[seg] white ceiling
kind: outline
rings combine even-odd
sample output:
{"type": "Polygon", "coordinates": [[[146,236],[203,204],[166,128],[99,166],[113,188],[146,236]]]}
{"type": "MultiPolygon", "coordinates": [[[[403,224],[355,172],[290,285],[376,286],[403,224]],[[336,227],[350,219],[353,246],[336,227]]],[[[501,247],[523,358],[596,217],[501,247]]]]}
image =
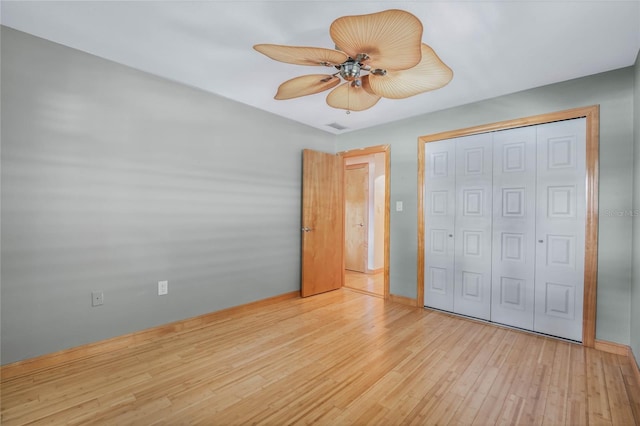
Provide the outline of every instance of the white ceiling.
{"type": "Polygon", "coordinates": [[[160,76],[214,93],[332,133],[341,133],[326,124],[336,123],[348,127],[343,132],[359,129],[518,91],[632,65],[640,48],[640,1],[455,1],[294,1],[68,1],[3,1],[1,5],[1,20],[4,25],[160,76]],[[368,111],[348,113],[326,106],[324,93],[286,101],[274,101],[275,90],[282,81],[304,74],[327,73],[326,68],[298,66],[273,61],[253,50],[253,44],[268,43],[333,48],[328,30],[332,21],[341,16],[371,13],[391,8],[404,9],[416,15],[424,25],[423,39],[455,73],[452,82],[444,88],[402,100],[383,99],[368,111]]]}

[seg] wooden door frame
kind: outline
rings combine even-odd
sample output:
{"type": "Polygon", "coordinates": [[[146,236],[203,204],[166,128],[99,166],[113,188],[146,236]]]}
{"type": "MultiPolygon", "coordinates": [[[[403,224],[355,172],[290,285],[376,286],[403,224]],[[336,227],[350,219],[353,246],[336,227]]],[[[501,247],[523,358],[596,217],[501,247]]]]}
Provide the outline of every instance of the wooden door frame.
{"type": "Polygon", "coordinates": [[[425,181],[424,177],[425,167],[425,144],[431,142],[476,134],[491,132],[578,118],[586,118],[586,214],[585,237],[584,294],[582,344],[587,347],[595,347],[597,295],[598,228],[598,192],[599,170],[599,105],[583,107],[471,127],[418,137],[418,263],[417,302],[419,306],[424,306],[424,234],[425,230],[424,217],[425,202],[424,197],[425,181]]]}
{"type": "MultiPolygon", "coordinates": [[[[383,299],[388,300],[390,296],[389,273],[390,251],[390,145],[381,145],[355,149],[337,153],[342,157],[343,167],[346,167],[346,159],[354,157],[364,156],[381,153],[385,155],[385,194],[384,207],[385,211],[384,228],[384,273],[383,299]]],[[[343,254],[343,286],[344,284],[344,252],[343,254]]],[[[344,223],[344,210],[343,208],[343,225],[344,223]]],[[[343,189],[343,198],[344,196],[344,187],[343,189]]]]}

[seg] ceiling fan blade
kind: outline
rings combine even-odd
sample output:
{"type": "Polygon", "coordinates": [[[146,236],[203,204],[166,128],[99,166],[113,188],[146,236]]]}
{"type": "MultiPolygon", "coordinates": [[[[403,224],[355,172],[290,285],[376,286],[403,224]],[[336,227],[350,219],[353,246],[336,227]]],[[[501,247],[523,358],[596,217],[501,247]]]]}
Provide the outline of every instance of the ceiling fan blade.
{"type": "Polygon", "coordinates": [[[258,44],[253,46],[255,50],[267,56],[272,59],[282,62],[300,65],[320,66],[325,65],[332,66],[341,64],[349,58],[345,53],[335,50],[323,48],[309,47],[288,46],[271,44],[258,44]]]}
{"type": "Polygon", "coordinates": [[[281,84],[278,89],[275,99],[280,100],[290,99],[298,97],[305,96],[321,92],[337,86],[341,80],[339,78],[332,75],[315,74],[313,75],[307,75],[291,79],[281,84]]]}
{"type": "Polygon", "coordinates": [[[453,71],[441,61],[432,48],[425,44],[422,44],[422,59],[418,65],[410,69],[399,71],[388,71],[385,76],[369,74],[369,83],[373,92],[383,97],[387,98],[398,99],[405,98],[425,92],[441,88],[450,82],[453,77],[453,71]]]}
{"type": "Polygon", "coordinates": [[[343,109],[350,111],[361,111],[373,107],[380,99],[382,97],[372,92],[369,86],[368,75],[362,78],[362,87],[353,87],[350,82],[345,83],[332,90],[328,95],[326,100],[328,105],[334,108],[343,109]]]}
{"type": "Polygon", "coordinates": [[[336,46],[354,59],[360,54],[367,54],[370,59],[362,60],[363,64],[369,65],[373,68],[379,68],[389,70],[402,70],[414,67],[419,63],[421,58],[420,49],[423,28],[421,22],[413,15],[405,11],[394,9],[376,13],[363,15],[347,16],[336,19],[330,26],[330,35],[336,46]]]}

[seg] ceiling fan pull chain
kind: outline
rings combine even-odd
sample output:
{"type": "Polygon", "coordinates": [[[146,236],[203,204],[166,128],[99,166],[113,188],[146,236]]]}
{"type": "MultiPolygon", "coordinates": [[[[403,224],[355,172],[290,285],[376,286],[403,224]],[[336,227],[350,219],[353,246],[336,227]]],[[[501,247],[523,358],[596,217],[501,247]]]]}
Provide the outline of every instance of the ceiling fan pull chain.
{"type": "Polygon", "coordinates": [[[348,85],[347,88],[347,105],[346,114],[349,115],[350,113],[350,99],[351,85],[348,85]]]}

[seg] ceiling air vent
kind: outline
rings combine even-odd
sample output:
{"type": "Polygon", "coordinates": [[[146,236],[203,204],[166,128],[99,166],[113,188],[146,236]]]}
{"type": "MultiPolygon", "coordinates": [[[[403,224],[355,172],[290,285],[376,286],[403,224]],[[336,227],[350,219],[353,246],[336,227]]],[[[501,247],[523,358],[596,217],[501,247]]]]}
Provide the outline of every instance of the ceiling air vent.
{"type": "Polygon", "coordinates": [[[330,127],[331,127],[337,130],[344,130],[349,128],[347,127],[335,122],[331,123],[326,125],[330,127]]]}

